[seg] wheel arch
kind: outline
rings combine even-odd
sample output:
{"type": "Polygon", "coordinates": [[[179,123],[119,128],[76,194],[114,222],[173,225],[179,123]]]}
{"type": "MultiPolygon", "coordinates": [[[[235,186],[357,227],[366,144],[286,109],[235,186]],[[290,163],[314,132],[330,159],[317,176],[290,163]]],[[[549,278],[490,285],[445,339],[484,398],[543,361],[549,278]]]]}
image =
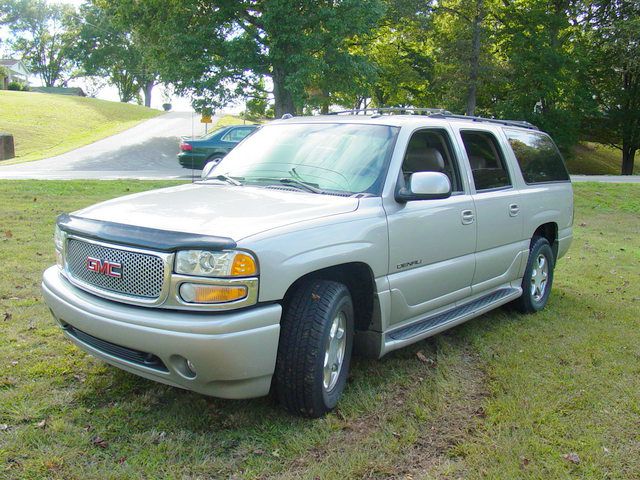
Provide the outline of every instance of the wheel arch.
{"type": "Polygon", "coordinates": [[[546,238],[550,245],[552,249],[554,256],[554,262],[557,258],[558,252],[558,224],[554,222],[548,222],[538,226],[534,232],[531,238],[531,242],[530,246],[534,244],[535,238],[540,237],[546,238]]]}
{"type": "Polygon", "coordinates": [[[351,295],[354,308],[355,326],[356,330],[366,330],[370,328],[373,320],[379,313],[379,307],[374,300],[376,291],[374,274],[370,266],[363,262],[350,262],[327,267],[305,274],[294,281],[288,288],[282,300],[283,308],[286,308],[293,294],[302,284],[314,279],[330,280],[342,283],[347,286],[351,295]]]}

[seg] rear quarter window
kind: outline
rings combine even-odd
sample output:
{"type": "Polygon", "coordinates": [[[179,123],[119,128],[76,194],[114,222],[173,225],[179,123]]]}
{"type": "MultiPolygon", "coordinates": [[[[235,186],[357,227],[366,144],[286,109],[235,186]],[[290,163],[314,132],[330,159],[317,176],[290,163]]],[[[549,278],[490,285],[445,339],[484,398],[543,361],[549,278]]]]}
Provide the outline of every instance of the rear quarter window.
{"type": "Polygon", "coordinates": [[[504,129],[508,140],[517,160],[524,179],[527,184],[541,183],[563,181],[569,181],[569,175],[563,160],[556,146],[549,136],[538,132],[533,132],[510,129],[504,129]]]}

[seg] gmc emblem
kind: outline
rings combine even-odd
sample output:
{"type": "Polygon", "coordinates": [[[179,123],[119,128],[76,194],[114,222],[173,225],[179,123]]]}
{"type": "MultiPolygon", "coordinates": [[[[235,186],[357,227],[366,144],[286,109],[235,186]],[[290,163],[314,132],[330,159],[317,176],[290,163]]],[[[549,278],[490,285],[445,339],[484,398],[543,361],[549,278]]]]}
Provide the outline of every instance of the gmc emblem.
{"type": "Polygon", "coordinates": [[[116,278],[122,278],[122,273],[121,271],[122,267],[121,263],[115,262],[111,262],[107,260],[102,260],[95,258],[91,257],[87,257],[86,267],[90,271],[101,274],[111,277],[116,278]]]}

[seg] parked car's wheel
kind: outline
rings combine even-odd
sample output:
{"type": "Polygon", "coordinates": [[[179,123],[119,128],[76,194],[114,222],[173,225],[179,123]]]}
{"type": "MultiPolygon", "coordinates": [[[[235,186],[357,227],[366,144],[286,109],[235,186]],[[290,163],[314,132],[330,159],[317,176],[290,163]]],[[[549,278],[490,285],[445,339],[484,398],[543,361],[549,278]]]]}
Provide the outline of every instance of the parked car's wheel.
{"type": "Polygon", "coordinates": [[[283,314],[275,375],[275,387],[278,400],[289,411],[299,415],[313,418],[320,417],[335,407],[344,389],[348,375],[353,343],[354,317],[352,300],[347,286],[337,282],[324,280],[311,280],[301,285],[292,296],[283,314]]]}
{"type": "Polygon", "coordinates": [[[527,265],[522,282],[523,295],[515,301],[515,305],[522,313],[533,313],[539,311],[544,308],[547,303],[552,288],[554,265],[555,261],[553,252],[547,239],[543,237],[535,237],[532,241],[527,265]]]}

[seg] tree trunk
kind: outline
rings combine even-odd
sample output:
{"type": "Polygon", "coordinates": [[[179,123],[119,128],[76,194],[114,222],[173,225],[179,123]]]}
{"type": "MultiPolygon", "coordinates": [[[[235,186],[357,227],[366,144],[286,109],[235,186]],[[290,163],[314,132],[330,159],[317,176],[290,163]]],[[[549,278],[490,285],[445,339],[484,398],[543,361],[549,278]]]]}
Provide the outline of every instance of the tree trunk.
{"type": "Polygon", "coordinates": [[[151,107],[152,90],[155,85],[155,81],[151,80],[152,81],[147,81],[144,85],[144,103],[145,107],[151,107]]]}
{"type": "Polygon", "coordinates": [[[623,145],[622,153],[623,155],[622,160],[622,164],[621,175],[631,175],[633,174],[636,149],[627,145],[623,145]]]}
{"type": "Polygon", "coordinates": [[[292,95],[287,89],[285,85],[285,75],[282,69],[274,66],[272,76],[273,86],[275,118],[277,119],[282,117],[285,113],[295,114],[295,108],[292,95]]]}
{"type": "Polygon", "coordinates": [[[467,98],[466,115],[472,116],[475,112],[476,104],[480,57],[482,25],[485,16],[484,7],[484,0],[476,0],[476,14],[473,21],[472,28],[471,55],[470,59],[469,82],[467,92],[467,98]]]}

